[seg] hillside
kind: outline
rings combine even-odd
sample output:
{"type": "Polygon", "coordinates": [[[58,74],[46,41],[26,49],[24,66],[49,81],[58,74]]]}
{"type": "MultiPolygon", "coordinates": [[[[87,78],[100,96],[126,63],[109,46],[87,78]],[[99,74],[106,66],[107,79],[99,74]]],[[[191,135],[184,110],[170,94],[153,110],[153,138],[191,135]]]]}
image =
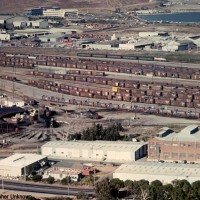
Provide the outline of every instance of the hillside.
{"type": "Polygon", "coordinates": [[[126,6],[125,7],[141,4],[145,6],[148,5],[149,0],[0,0],[0,13],[18,13],[22,11],[27,8],[37,7],[42,6],[59,6],[63,8],[107,8],[112,9],[116,7],[126,6]]]}

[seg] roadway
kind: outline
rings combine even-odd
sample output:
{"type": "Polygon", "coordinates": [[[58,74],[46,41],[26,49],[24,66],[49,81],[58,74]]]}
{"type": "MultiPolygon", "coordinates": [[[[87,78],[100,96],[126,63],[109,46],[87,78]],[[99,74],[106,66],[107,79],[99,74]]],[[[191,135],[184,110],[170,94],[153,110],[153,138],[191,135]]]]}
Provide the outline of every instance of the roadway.
{"type": "Polygon", "coordinates": [[[74,196],[78,194],[80,192],[84,192],[85,194],[92,195],[93,195],[94,197],[95,193],[93,188],[79,187],[74,187],[68,186],[70,187],[64,186],[52,185],[42,184],[30,183],[15,181],[7,180],[3,180],[3,185],[0,181],[0,189],[6,190],[10,190],[26,192],[37,193],[49,194],[56,195],[67,195],[74,196]],[[2,187],[3,186],[3,189],[2,187]]]}

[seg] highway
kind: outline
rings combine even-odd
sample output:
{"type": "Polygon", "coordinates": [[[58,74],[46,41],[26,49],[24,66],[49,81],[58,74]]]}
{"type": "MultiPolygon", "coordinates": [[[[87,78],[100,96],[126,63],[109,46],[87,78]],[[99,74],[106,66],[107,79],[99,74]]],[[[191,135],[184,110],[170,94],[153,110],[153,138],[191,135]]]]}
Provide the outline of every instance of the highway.
{"type": "Polygon", "coordinates": [[[84,192],[86,194],[91,195],[95,195],[94,190],[91,188],[76,187],[72,187],[52,185],[42,184],[28,183],[16,181],[7,180],[3,180],[3,185],[1,181],[0,184],[0,189],[2,189],[2,184],[4,190],[10,190],[27,192],[38,193],[48,194],[61,195],[68,195],[73,196],[77,195],[80,191],[84,192]]]}

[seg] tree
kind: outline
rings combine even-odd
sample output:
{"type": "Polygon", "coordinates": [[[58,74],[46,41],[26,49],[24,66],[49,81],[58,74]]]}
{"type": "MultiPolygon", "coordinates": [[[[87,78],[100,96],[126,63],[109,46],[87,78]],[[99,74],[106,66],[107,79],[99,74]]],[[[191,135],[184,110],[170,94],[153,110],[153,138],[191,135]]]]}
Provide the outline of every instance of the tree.
{"type": "Polygon", "coordinates": [[[46,182],[49,184],[53,184],[55,182],[55,178],[50,176],[46,179],[46,182]]]}
{"type": "Polygon", "coordinates": [[[174,188],[173,188],[172,184],[165,184],[167,185],[163,185],[163,200],[167,200],[172,199],[172,198],[173,194],[172,196],[173,192],[174,188]]]}
{"type": "Polygon", "coordinates": [[[192,183],[192,190],[194,197],[194,199],[200,199],[200,181],[196,181],[192,183]]]}
{"type": "Polygon", "coordinates": [[[36,175],[32,177],[32,179],[34,182],[38,182],[42,180],[42,176],[40,175],[36,175]]]}
{"type": "Polygon", "coordinates": [[[119,189],[124,187],[125,186],[123,181],[117,178],[115,178],[110,181],[111,187],[112,185],[115,189],[119,190],[119,189]]]}
{"type": "Polygon", "coordinates": [[[66,185],[68,185],[71,181],[70,177],[68,177],[70,176],[66,177],[61,180],[61,184],[66,185]]]}
{"type": "Polygon", "coordinates": [[[162,181],[156,180],[152,182],[150,186],[150,193],[151,199],[158,200],[163,199],[163,184],[160,182],[162,181]]]}
{"type": "Polygon", "coordinates": [[[103,180],[96,183],[95,186],[95,191],[97,200],[111,200],[115,198],[112,195],[111,190],[112,190],[109,179],[107,178],[103,179],[103,180]]]}

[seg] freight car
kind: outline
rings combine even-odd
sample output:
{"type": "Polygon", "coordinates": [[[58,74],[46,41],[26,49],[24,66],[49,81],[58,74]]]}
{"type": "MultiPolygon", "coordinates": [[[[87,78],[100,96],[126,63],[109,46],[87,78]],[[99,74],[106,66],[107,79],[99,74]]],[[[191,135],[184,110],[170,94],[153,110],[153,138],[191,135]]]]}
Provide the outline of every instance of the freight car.
{"type": "MultiPolygon", "coordinates": [[[[158,59],[159,58],[154,59],[154,57],[142,56],[126,55],[121,55],[105,54],[97,54],[77,53],[77,56],[82,57],[89,57],[102,58],[106,58],[121,59],[136,60],[140,60],[153,61],[158,59]]],[[[161,61],[166,61],[166,59],[162,59],[160,58],[161,61]]]]}

